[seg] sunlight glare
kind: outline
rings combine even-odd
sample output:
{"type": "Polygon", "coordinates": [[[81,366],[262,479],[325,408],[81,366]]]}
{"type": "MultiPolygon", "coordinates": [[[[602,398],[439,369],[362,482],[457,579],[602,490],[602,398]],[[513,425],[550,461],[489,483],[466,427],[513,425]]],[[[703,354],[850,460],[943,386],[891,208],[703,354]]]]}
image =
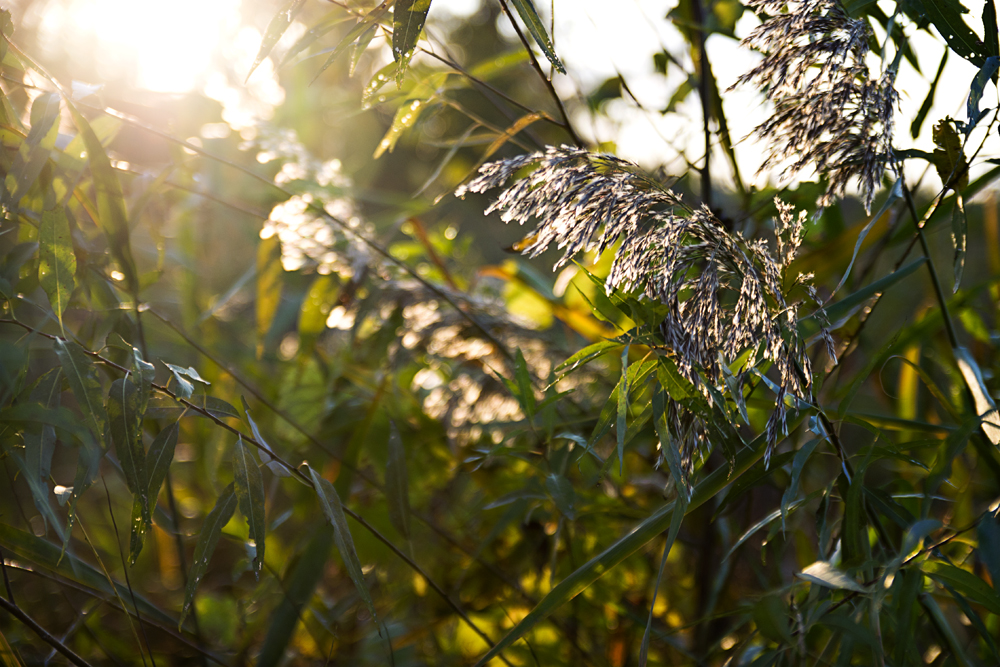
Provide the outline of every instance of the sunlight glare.
{"type": "Polygon", "coordinates": [[[170,3],[152,2],[148,0],[75,0],[65,11],[65,19],[77,30],[95,35],[98,49],[105,49],[111,63],[119,63],[122,68],[135,68],[135,86],[155,92],[176,93],[187,92],[196,88],[212,66],[214,55],[222,39],[238,29],[240,0],[175,0],[170,3]]]}

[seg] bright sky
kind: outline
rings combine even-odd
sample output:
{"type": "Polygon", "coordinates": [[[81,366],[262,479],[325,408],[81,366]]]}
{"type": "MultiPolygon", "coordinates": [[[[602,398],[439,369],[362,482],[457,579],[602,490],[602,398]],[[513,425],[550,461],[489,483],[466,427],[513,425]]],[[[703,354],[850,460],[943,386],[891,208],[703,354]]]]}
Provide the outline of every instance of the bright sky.
{"type": "MultiPolygon", "coordinates": [[[[214,71],[217,56],[237,58],[246,69],[260,40],[260,30],[240,26],[240,0],[46,0],[32,3],[27,20],[38,24],[43,42],[72,41],[71,49],[95,48],[102,72],[132,71],[138,87],[161,92],[201,90],[218,99],[229,98],[231,110],[241,98],[246,113],[231,111],[236,129],[251,123],[253,114],[278,104],[284,96],[273,77],[273,64],[267,61],[251,80],[251,91],[236,90],[214,71]],[[252,106],[262,96],[266,97],[262,110],[252,106]]],[[[547,17],[554,6],[556,49],[569,68],[569,77],[557,76],[554,82],[562,95],[573,96],[620,72],[648,112],[626,99],[610,103],[607,118],[596,122],[582,110],[574,120],[582,132],[599,141],[615,140],[618,154],[650,168],[665,162],[668,170],[684,170],[683,151],[693,162],[701,159],[700,105],[694,94],[677,114],[659,114],[684,76],[673,67],[666,80],[653,71],[652,54],[665,48],[682,61],[691,65],[678,32],[664,19],[674,0],[535,0],[541,14],[547,17]]],[[[943,48],[929,38],[917,36],[914,46],[925,74],[918,74],[905,64],[897,81],[903,97],[899,118],[910,119],[923,101],[943,48]]],[[[926,126],[947,115],[965,118],[964,103],[976,69],[958,57],[951,57],[926,126]]],[[[709,38],[709,54],[721,89],[725,89],[759,57],[739,47],[737,41],[716,35],[709,38]]],[[[741,89],[725,95],[725,106],[733,140],[741,140],[765,117],[766,109],[755,90],[741,89]]],[[[478,0],[435,0],[430,15],[466,17],[478,6],[478,0]]],[[[738,148],[745,180],[753,177],[761,151],[749,140],[738,148]]],[[[922,142],[912,144],[908,124],[896,127],[896,147],[931,149],[929,130],[922,142]]],[[[737,26],[737,34],[744,36],[757,24],[748,12],[737,26]]],[[[996,92],[989,85],[983,105],[996,106],[996,92]]],[[[965,16],[975,30],[982,32],[974,12],[965,16]]],[[[890,16],[894,7],[892,0],[881,1],[890,16]]],[[[299,35],[303,26],[292,26],[299,35]]]]}

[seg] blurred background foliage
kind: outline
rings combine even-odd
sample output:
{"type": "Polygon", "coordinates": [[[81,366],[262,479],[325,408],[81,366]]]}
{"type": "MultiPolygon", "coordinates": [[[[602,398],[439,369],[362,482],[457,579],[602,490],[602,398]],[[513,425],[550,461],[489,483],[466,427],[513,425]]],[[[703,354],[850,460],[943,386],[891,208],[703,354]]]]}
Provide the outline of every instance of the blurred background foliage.
{"type": "MultiPolygon", "coordinates": [[[[825,183],[750,176],[761,148],[741,140],[741,102],[729,107],[732,64],[711,59],[759,22],[736,0],[686,0],[652,9],[677,40],[643,55],[664,99],[653,109],[625,74],[597,78],[561,60],[557,17],[575,7],[522,0],[364,2],[183,2],[176,14],[109,0],[24,0],[5,13],[0,130],[4,217],[0,229],[0,542],[4,564],[0,654],[6,664],[473,664],[698,665],[999,664],[1000,608],[1000,457],[987,419],[1000,387],[997,319],[1000,273],[996,180],[996,25],[985,2],[845,2],[928,91],[909,94],[921,108],[895,129],[914,203],[887,174],[872,216],[851,196],[812,216],[794,270],[814,273],[839,358],[824,356],[816,316],[799,322],[814,363],[814,403],[792,402],[788,432],[765,465],[761,435],[775,407],[765,386],[713,404],[735,441],[707,446],[694,463],[691,497],[662,461],[654,414],[670,361],[645,300],[603,290],[614,250],[553,271],[554,251],[529,261],[516,253],[524,230],[481,215],[488,198],[451,196],[483,163],[565,143],[613,153],[623,107],[676,123],[679,143],[645,168],[691,204],[706,202],[732,234],[771,239],[776,195],[811,214],[825,183]],[[910,47],[919,38],[973,69],[945,106],[964,110],[975,73],[985,115],[949,123],[933,103],[945,62],[910,47]]],[[[673,388],[697,403],[698,392],[678,375],[673,388]]]]}

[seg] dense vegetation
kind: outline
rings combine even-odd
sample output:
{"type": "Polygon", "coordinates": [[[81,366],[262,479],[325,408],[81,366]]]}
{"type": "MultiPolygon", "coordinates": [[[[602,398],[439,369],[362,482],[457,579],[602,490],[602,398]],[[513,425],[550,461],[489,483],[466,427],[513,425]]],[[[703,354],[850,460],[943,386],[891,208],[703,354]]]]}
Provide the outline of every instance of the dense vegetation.
{"type": "Polygon", "coordinates": [[[0,120],[0,454],[1,656],[5,665],[86,664],[935,665],[1000,665],[1000,419],[994,402],[1000,390],[1000,228],[996,198],[999,41],[994,1],[682,0],[666,16],[685,41],[651,55],[664,83],[680,81],[663,115],[695,109],[704,147],[683,172],[646,171],[589,142],[582,122],[604,118],[610,105],[638,104],[623,76],[570,100],[552,83],[566,73],[544,11],[527,0],[486,0],[472,19],[438,18],[430,0],[290,2],[264,17],[255,68],[279,69],[287,97],[247,119],[231,100],[263,104],[252,73],[230,66],[217,104],[200,95],[127,104],[120,88],[87,86],[88,60],[41,62],[4,12],[0,120]],[[737,84],[759,89],[771,115],[758,129],[766,187],[747,184],[727,120],[727,92],[713,76],[709,38],[738,39],[761,55],[737,84]],[[965,120],[928,117],[947,58],[966,60],[978,70],[963,98],[965,120]],[[903,70],[924,74],[931,88],[915,117],[898,117],[903,70]],[[940,62],[912,49],[916,35],[941,43],[940,62]],[[499,222],[537,223],[528,234],[499,222]],[[934,152],[912,148],[928,132],[934,152]]]}

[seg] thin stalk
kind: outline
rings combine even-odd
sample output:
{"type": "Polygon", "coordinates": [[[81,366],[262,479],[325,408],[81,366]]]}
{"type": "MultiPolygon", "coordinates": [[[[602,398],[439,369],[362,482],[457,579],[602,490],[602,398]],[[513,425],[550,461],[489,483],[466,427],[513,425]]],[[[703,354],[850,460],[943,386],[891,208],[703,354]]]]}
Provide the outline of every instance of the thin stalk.
{"type": "Polygon", "coordinates": [[[926,238],[923,232],[923,225],[916,211],[911,193],[903,178],[902,187],[907,206],[916,229],[916,233],[923,252],[927,259],[926,266],[931,279],[937,301],[942,313],[944,323],[949,340],[954,350],[960,346],[956,332],[947,305],[947,301],[934,265],[926,238]]]}
{"type": "Polygon", "coordinates": [[[701,197],[703,202],[708,208],[712,209],[712,188],[710,168],[711,147],[712,149],[710,122],[711,112],[710,105],[709,74],[708,59],[706,49],[704,8],[701,0],[691,0],[691,6],[694,22],[696,23],[699,83],[699,94],[701,102],[703,121],[704,149],[704,162],[701,170],[701,197]]]}
{"type": "Polygon", "coordinates": [[[525,49],[534,68],[543,82],[554,102],[563,120],[564,128],[569,135],[574,144],[581,148],[585,147],[584,143],[576,133],[569,119],[563,103],[550,80],[543,71],[528,41],[505,0],[500,0],[500,4],[525,49]]]}
{"type": "Polygon", "coordinates": [[[80,667],[92,667],[89,663],[52,635],[45,630],[42,626],[16,605],[7,599],[0,597],[0,606],[17,619],[27,626],[43,641],[51,646],[57,651],[68,659],[71,663],[80,667]]]}

